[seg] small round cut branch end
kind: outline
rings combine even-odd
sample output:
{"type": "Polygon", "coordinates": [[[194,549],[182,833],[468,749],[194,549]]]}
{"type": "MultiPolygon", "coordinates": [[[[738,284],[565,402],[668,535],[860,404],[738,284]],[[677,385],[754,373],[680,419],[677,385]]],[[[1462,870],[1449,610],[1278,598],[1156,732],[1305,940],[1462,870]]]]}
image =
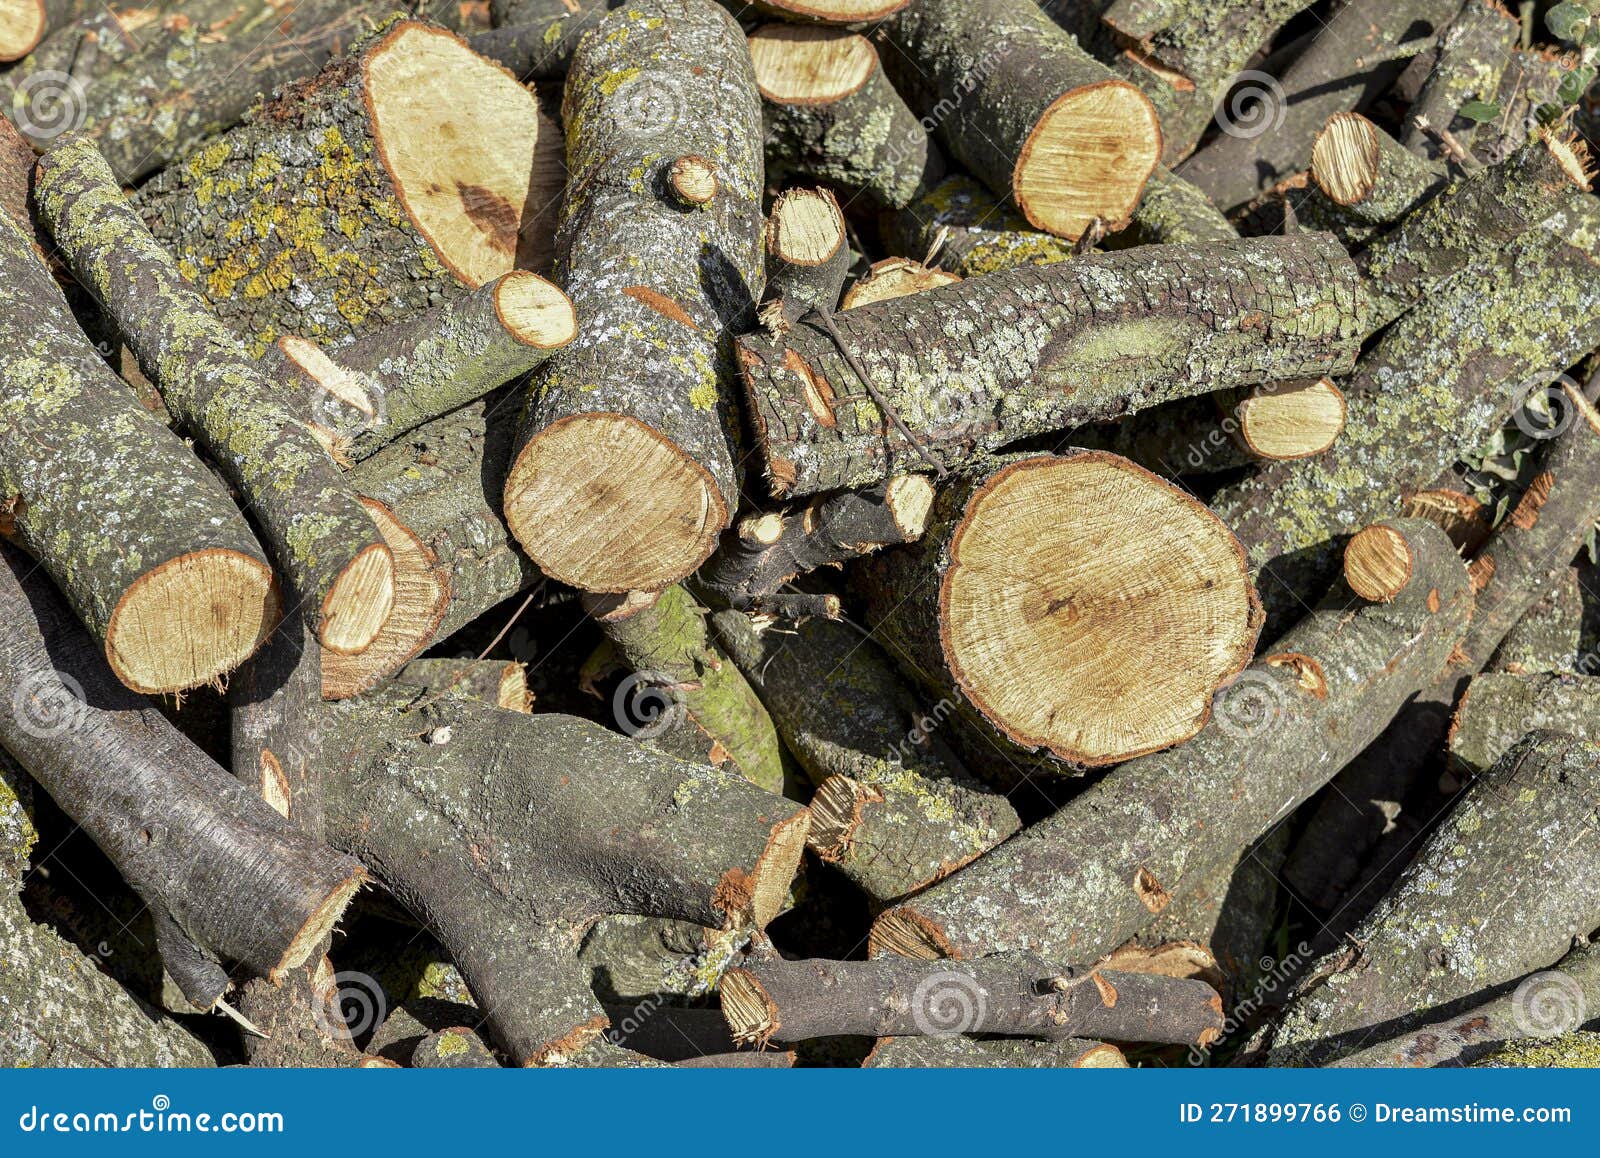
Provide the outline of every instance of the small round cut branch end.
{"type": "Polygon", "coordinates": [[[1275,383],[1256,389],[1237,407],[1236,414],[1240,439],[1254,457],[1271,460],[1290,460],[1318,455],[1329,449],[1343,431],[1346,420],[1346,403],[1342,392],[1326,377],[1308,381],[1275,383]]]}
{"type": "Polygon", "coordinates": [[[577,334],[576,315],[570,299],[556,286],[538,275],[518,270],[502,278],[495,289],[496,312],[507,332],[520,343],[542,349],[557,349],[570,343],[577,334]]]}
{"type": "Polygon", "coordinates": [[[668,170],[668,183],[675,197],[685,206],[697,207],[709,204],[716,198],[719,187],[715,166],[705,158],[693,155],[686,155],[675,160],[668,170]]]}
{"type": "Polygon", "coordinates": [[[831,260],[846,243],[845,220],[836,200],[830,192],[818,189],[793,189],[781,194],[774,205],[766,230],[766,249],[771,256],[791,265],[820,266],[831,260]]]}
{"type": "Polygon", "coordinates": [[[1314,142],[1311,161],[1311,175],[1328,198],[1341,205],[1359,204],[1370,195],[1379,177],[1381,159],[1376,127],[1362,114],[1350,112],[1332,115],[1314,142]]]}
{"type": "Polygon", "coordinates": [[[1406,588],[1414,574],[1415,562],[1411,546],[1400,532],[1380,523],[1360,530],[1348,543],[1344,558],[1344,572],[1347,583],[1355,593],[1370,602],[1390,602],[1406,588]]]}
{"type": "Polygon", "coordinates": [[[0,0],[0,63],[18,60],[34,50],[47,31],[47,15],[43,0],[0,0]]]}

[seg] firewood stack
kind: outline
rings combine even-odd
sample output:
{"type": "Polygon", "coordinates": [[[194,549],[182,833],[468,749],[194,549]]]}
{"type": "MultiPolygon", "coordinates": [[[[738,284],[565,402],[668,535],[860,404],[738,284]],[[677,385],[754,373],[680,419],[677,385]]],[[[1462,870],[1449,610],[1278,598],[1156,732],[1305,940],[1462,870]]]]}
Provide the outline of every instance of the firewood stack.
{"type": "Polygon", "coordinates": [[[1033,0],[523,0],[276,4],[271,0],[0,0],[0,702],[0,1060],[15,1065],[501,1066],[981,1066],[1558,1064],[1600,999],[1591,935],[1600,929],[1600,224],[1587,146],[1600,14],[1569,0],[1520,25],[1491,0],[1217,0],[1210,4],[1033,0]]]}

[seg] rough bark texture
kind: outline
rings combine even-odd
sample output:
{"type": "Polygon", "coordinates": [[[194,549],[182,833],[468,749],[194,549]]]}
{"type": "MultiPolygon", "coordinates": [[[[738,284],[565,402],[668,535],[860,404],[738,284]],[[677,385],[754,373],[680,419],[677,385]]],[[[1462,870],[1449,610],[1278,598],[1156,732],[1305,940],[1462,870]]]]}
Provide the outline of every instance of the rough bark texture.
{"type": "Polygon", "coordinates": [[[420,689],[428,695],[447,695],[470,700],[504,710],[530,712],[533,699],[527,684],[525,665],[517,661],[479,660],[469,658],[425,658],[411,661],[395,675],[395,681],[406,686],[420,689]]]}
{"type": "Polygon", "coordinates": [[[939,732],[948,708],[921,700],[904,682],[880,648],[845,624],[812,619],[787,630],[772,627],[760,632],[739,612],[720,612],[712,620],[719,641],[754,684],[786,744],[816,786],[810,847],[877,903],[891,902],[933,883],[999,844],[1022,826],[1007,798],[975,779],[939,732]]]}
{"type": "MultiPolygon", "coordinates": [[[[255,626],[235,633],[242,644],[232,662],[242,661],[277,621],[277,598],[267,560],[226,491],[176,436],[151,415],[104,363],[76,324],[66,301],[21,228],[0,215],[0,348],[6,352],[0,363],[0,486],[5,511],[0,523],[44,564],[121,678],[140,691],[169,691],[210,682],[226,673],[212,665],[158,687],[147,682],[152,669],[137,649],[149,641],[129,637],[125,656],[114,645],[117,614],[131,588],[150,573],[196,552],[213,551],[239,558],[239,604],[223,610],[255,626]]],[[[201,616],[196,624],[209,629],[210,607],[184,608],[201,616]]]]}
{"type": "Polygon", "coordinates": [[[1580,653],[1584,651],[1584,594],[1581,573],[1576,566],[1559,572],[1549,591],[1520,618],[1499,645],[1488,665],[1490,671],[1524,674],[1573,671],[1580,662],[1580,653]]]}
{"type": "Polygon", "coordinates": [[[1493,673],[1474,677],[1460,699],[1449,734],[1451,766],[1459,779],[1465,780],[1489,771],[1530,730],[1558,731],[1585,740],[1600,738],[1600,678],[1560,673],[1527,674],[1493,673]]]}
{"type": "Polygon", "coordinates": [[[1493,164],[1504,158],[1528,140],[1531,126],[1539,124],[1538,110],[1545,105],[1563,106],[1559,91],[1571,68],[1571,56],[1543,48],[1513,49],[1509,51],[1497,94],[1492,98],[1500,109],[1499,115],[1480,125],[1472,137],[1472,153],[1478,160],[1493,164]]]}
{"type": "Polygon", "coordinates": [[[1108,237],[1104,245],[1110,250],[1148,244],[1194,244],[1229,240],[1237,236],[1237,231],[1207,195],[1193,184],[1163,168],[1152,176],[1127,228],[1108,237]]]}
{"type": "Polygon", "coordinates": [[[1358,1050],[1376,1038],[1391,1037],[1461,1011],[1462,1000],[1549,965],[1600,923],[1600,841],[1595,840],[1596,808],[1600,800],[1600,748],[1556,733],[1534,732],[1466,791],[1383,902],[1353,932],[1351,945],[1315,962],[1296,990],[1265,1046],[1274,1065],[1322,1064],[1358,1050]]]}
{"type": "Polygon", "coordinates": [[[906,1037],[881,1040],[862,1064],[866,1068],[1127,1068],[1128,1062],[1115,1046],[1083,1039],[1043,1042],[1025,1039],[979,1040],[961,1036],[946,1037],[906,1037]]]}
{"type": "Polygon", "coordinates": [[[1431,524],[1403,520],[1392,524],[1412,546],[1416,562],[1411,585],[1391,603],[1363,605],[1341,584],[1270,654],[1263,657],[1218,696],[1212,723],[1186,745],[1126,763],[1057,812],[961,872],[881,917],[873,929],[873,948],[905,955],[970,957],[1022,949],[1052,959],[1089,959],[1126,941],[1210,868],[1231,858],[1325,783],[1442,664],[1464,629],[1473,602],[1466,573],[1446,535],[1431,524]]]}
{"type": "Polygon", "coordinates": [[[680,580],[703,561],[738,505],[734,410],[724,387],[729,372],[724,334],[747,323],[762,287],[761,115],[744,35],[730,16],[708,0],[644,0],[606,18],[574,59],[564,102],[570,182],[557,237],[558,276],[583,321],[582,335],[534,377],[505,498],[511,524],[533,560],[555,577],[588,589],[614,592],[680,580]],[[615,425],[646,442],[703,497],[690,507],[678,490],[652,496],[649,479],[637,479],[632,495],[590,497],[583,479],[606,477],[608,492],[630,488],[616,473],[639,468],[638,450],[593,448],[579,467],[566,452],[548,451],[554,431],[567,446],[574,431],[615,425]],[[567,562],[573,539],[588,539],[595,556],[635,553],[641,533],[671,544],[656,574],[641,582],[616,581],[567,562]],[[708,159],[717,170],[718,194],[704,207],[685,209],[659,188],[672,162],[686,154],[708,159]]]}
{"type": "Polygon", "coordinates": [[[392,559],[380,533],[312,432],[279,399],[272,385],[251,362],[233,334],[212,313],[201,296],[186,285],[170,255],[144,229],[91,140],[77,136],[58,144],[39,164],[37,193],[43,215],[77,275],[106,305],[139,358],[144,373],[161,388],[164,401],[224,471],[261,527],[295,595],[307,602],[321,641],[335,651],[360,651],[376,631],[354,630],[357,616],[386,620],[392,596],[371,595],[371,607],[344,606],[338,597],[357,568],[392,577],[392,559]]]}
{"type": "Polygon", "coordinates": [[[615,598],[589,597],[584,605],[632,673],[618,693],[617,714],[625,731],[679,757],[714,764],[729,763],[751,782],[771,792],[782,793],[785,777],[783,750],[771,718],[740,669],[709,639],[708,612],[680,585],[671,586],[636,611],[615,598]]]}
{"type": "Polygon", "coordinates": [[[1366,355],[1344,387],[1349,408],[1345,431],[1333,448],[1318,458],[1269,465],[1252,478],[1223,489],[1210,505],[1248,547],[1268,617],[1267,639],[1280,632],[1325,585],[1338,564],[1344,538],[1367,523],[1394,513],[1401,496],[1427,486],[1445,467],[1499,425],[1522,385],[1540,386],[1600,342],[1600,214],[1587,198],[1574,197],[1555,215],[1496,254],[1482,256],[1390,327],[1366,355]]]}
{"type": "Polygon", "coordinates": [[[1437,161],[1444,156],[1440,138],[1418,126],[1422,120],[1437,129],[1447,130],[1464,148],[1472,145],[1478,121],[1458,114],[1470,101],[1491,102],[1496,99],[1511,51],[1520,37],[1520,21],[1496,0],[1467,0],[1440,36],[1435,63],[1417,100],[1412,104],[1400,139],[1403,145],[1419,155],[1437,161]]]}
{"type": "Polygon", "coordinates": [[[623,6],[626,0],[585,0],[580,4],[573,0],[511,0],[493,5],[495,28],[474,34],[467,40],[473,50],[502,64],[524,81],[557,80],[566,76],[572,58],[583,35],[597,26],[610,10],[623,6]]]}
{"type": "Polygon", "coordinates": [[[972,178],[953,173],[897,212],[883,216],[884,241],[891,253],[915,260],[925,260],[962,277],[974,277],[1031,264],[1049,264],[1073,257],[1073,243],[1033,229],[1015,209],[972,178]]]}
{"type": "Polygon", "coordinates": [[[1179,175],[1199,186],[1220,208],[1230,211],[1306,167],[1314,138],[1330,115],[1360,107],[1386,89],[1399,73],[1404,61],[1393,59],[1393,47],[1437,31],[1459,8],[1457,0],[1354,0],[1335,11],[1315,37],[1271,85],[1256,90],[1270,119],[1264,130],[1224,132],[1178,167],[1179,175]]]}
{"type": "Polygon", "coordinates": [[[285,333],[331,345],[437,304],[514,268],[541,270],[549,264],[549,223],[561,190],[560,133],[507,74],[472,54],[441,29],[409,22],[390,23],[314,76],[289,86],[235,128],[192,151],[141,187],[135,202],[147,225],[174,254],[183,272],[256,355],[285,333]],[[450,63],[439,67],[459,75],[439,82],[472,83],[478,101],[443,91],[431,106],[429,141],[399,143],[393,157],[374,117],[370,83],[416,42],[449,44],[450,63]],[[484,150],[491,135],[500,148],[500,132],[515,143],[525,185],[511,198],[483,183],[490,160],[462,144],[434,180],[455,178],[459,203],[431,220],[436,231],[453,217],[452,228],[473,236],[438,248],[413,215],[414,205],[438,191],[397,187],[394,165],[450,136],[484,150]]]}
{"type": "Polygon", "coordinates": [[[788,189],[775,199],[765,234],[766,258],[764,300],[761,316],[765,325],[770,306],[776,302],[787,325],[813,308],[837,309],[852,261],[845,219],[833,194],[826,189],[788,189]],[[820,257],[822,248],[831,242],[833,251],[820,257]],[[802,236],[791,239],[791,229],[802,236]],[[815,222],[820,215],[825,223],[815,222]]]}
{"type": "MultiPolygon", "coordinates": [[[[923,448],[951,466],[1016,439],[1116,416],[1173,399],[1266,380],[1349,371],[1366,325],[1352,262],[1331,236],[1309,235],[1141,249],[1007,271],[840,313],[835,324],[852,356],[923,448]]],[[[813,319],[804,319],[779,339],[755,334],[738,341],[749,407],[771,484],[778,494],[796,495],[877,482],[898,471],[927,469],[920,456],[875,404],[828,331],[813,319]]]]}

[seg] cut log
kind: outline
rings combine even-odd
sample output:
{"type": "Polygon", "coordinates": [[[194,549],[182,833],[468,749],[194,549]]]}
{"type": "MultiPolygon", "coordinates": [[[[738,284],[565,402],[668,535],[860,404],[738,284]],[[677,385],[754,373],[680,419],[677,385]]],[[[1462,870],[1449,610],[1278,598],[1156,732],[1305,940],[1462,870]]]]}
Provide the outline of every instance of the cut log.
{"type": "Polygon", "coordinates": [[[173,692],[218,681],[252,654],[277,623],[279,596],[270,565],[225,489],[173,434],[143,408],[80,331],[60,290],[19,227],[0,213],[0,350],[0,487],[4,511],[0,524],[40,560],[67,597],[119,679],[138,692],[173,692]]]}
{"type": "Polygon", "coordinates": [[[660,589],[688,575],[706,559],[736,508],[739,488],[724,332],[750,321],[762,280],[760,109],[743,32],[712,0],[642,0],[607,18],[579,49],[568,78],[565,109],[571,182],[557,244],[563,285],[584,321],[580,337],[534,377],[505,494],[506,519],[532,560],[550,576],[598,594],[660,589]],[[681,155],[716,157],[719,193],[710,204],[689,212],[657,191],[666,169],[681,155]]]}
{"type": "Polygon", "coordinates": [[[576,337],[577,321],[571,303],[559,289],[536,274],[518,270],[491,281],[470,294],[384,327],[342,347],[326,350],[315,342],[292,336],[280,337],[262,361],[263,373],[282,384],[336,459],[347,464],[370,457],[401,435],[430,420],[465,406],[537,367],[576,337]]]}
{"type": "Polygon", "coordinates": [[[903,258],[890,258],[873,264],[864,276],[852,284],[843,296],[840,309],[848,310],[874,303],[912,295],[961,281],[959,276],[940,269],[928,267],[919,262],[903,258]]]}
{"type": "Polygon", "coordinates": [[[77,18],[81,13],[96,6],[88,0],[0,0],[0,63],[19,60],[32,52],[51,30],[77,18]]]}
{"type": "Polygon", "coordinates": [[[831,330],[816,319],[804,318],[781,337],[746,335],[738,343],[749,412],[770,484],[778,495],[803,495],[841,487],[870,485],[902,471],[927,469],[923,455],[937,455],[947,467],[1018,439],[1109,418],[1173,399],[1266,381],[1349,371],[1366,330],[1354,265],[1331,235],[1306,235],[1187,246],[1149,247],[1012,270],[842,312],[831,330]],[[873,401],[874,391],[893,409],[916,444],[873,401]]]}
{"type": "Polygon", "coordinates": [[[20,554],[0,547],[0,661],[16,682],[15,711],[0,717],[0,743],[103,850],[155,914],[157,948],[164,966],[196,1009],[210,1009],[231,984],[219,958],[273,980],[304,962],[315,945],[332,927],[367,876],[359,863],[308,840],[220,769],[141,698],[119,685],[89,647],[87,637],[54,593],[20,554]]]}
{"type": "Polygon", "coordinates": [[[908,204],[943,174],[944,160],[925,129],[885,77],[872,42],[858,33],[815,26],[770,24],[749,35],[749,47],[766,116],[767,181],[781,185],[799,178],[827,182],[891,210],[908,204]]]}
{"type": "Polygon", "coordinates": [[[1594,675],[1594,659],[1579,657],[1585,650],[1585,595],[1582,573],[1578,567],[1569,567],[1557,575],[1549,590],[1516,623],[1497,647],[1487,667],[1490,671],[1524,674],[1582,671],[1594,675]]]}
{"type": "Polygon", "coordinates": [[[1435,161],[1444,159],[1444,148],[1437,134],[1426,131],[1422,124],[1448,131],[1461,146],[1471,148],[1479,119],[1459,115],[1470,102],[1492,103],[1497,96],[1511,50],[1518,44],[1522,29],[1521,21],[1497,0],[1466,0],[1440,37],[1435,62],[1416,101],[1412,103],[1399,141],[1415,154],[1435,161]]]}
{"type": "Polygon", "coordinates": [[[1106,1043],[1072,1038],[1056,1042],[1043,1042],[1026,1039],[979,1040],[956,1036],[891,1038],[879,1040],[862,1065],[868,1068],[1128,1068],[1128,1062],[1120,1050],[1106,1043]]]}
{"type": "Polygon", "coordinates": [[[540,113],[536,99],[500,67],[477,56],[446,30],[414,22],[389,23],[315,76],[286,88],[238,127],[199,148],[142,186],[136,202],[148,225],[217,310],[257,355],[283,334],[333,344],[465,293],[516,268],[541,270],[549,263],[551,226],[563,179],[559,130],[540,113]]]}
{"type": "Polygon", "coordinates": [[[1391,1037],[1471,1007],[1470,998],[1549,965],[1600,923],[1600,841],[1595,840],[1595,810],[1600,801],[1600,747],[1555,733],[1531,733],[1488,774],[1468,786],[1440,828],[1427,838],[1418,856],[1377,909],[1355,928],[1350,944],[1313,963],[1262,1044],[1272,1065],[1324,1064],[1362,1048],[1376,1036],[1391,1037]]]}
{"type": "Polygon", "coordinates": [[[197,292],[186,285],[171,257],[142,226],[93,143],[81,136],[61,140],[37,166],[40,210],[78,277],[105,305],[169,407],[218,464],[258,522],[295,596],[308,603],[320,643],[331,651],[352,654],[367,648],[388,618],[394,601],[394,559],[372,519],[345,485],[340,472],[308,428],[278,398],[272,386],[197,292]]]}
{"type": "Polygon", "coordinates": [[[906,7],[912,0],[753,0],[752,4],[740,1],[725,5],[737,13],[742,14],[752,9],[797,21],[852,25],[879,21],[906,7]]]}
{"type": "Polygon", "coordinates": [[[949,710],[945,704],[930,707],[911,692],[879,647],[844,624],[812,619],[789,630],[757,630],[743,614],[727,611],[712,617],[717,638],[755,687],[785,742],[815,786],[809,847],[877,903],[893,902],[939,880],[999,844],[1022,826],[1006,797],[985,787],[968,770],[939,733],[949,710]]]}
{"type": "Polygon", "coordinates": [[[1445,174],[1408,150],[1361,113],[1343,112],[1331,116],[1314,140],[1310,155],[1310,175],[1323,194],[1351,221],[1373,225],[1388,225],[1396,222],[1445,185],[1445,174]]]}
{"type": "Polygon", "coordinates": [[[1125,764],[1059,810],[967,868],[880,917],[872,930],[873,951],[908,956],[965,958],[1020,949],[1051,959],[1094,957],[1122,945],[1215,865],[1227,862],[1324,784],[1345,761],[1362,749],[1415,691],[1431,679],[1464,631],[1473,603],[1466,570],[1445,534],[1430,524],[1409,520],[1390,523],[1413,544],[1418,558],[1411,587],[1391,603],[1351,606],[1354,595],[1341,583],[1280,644],[1219,695],[1212,724],[1189,744],[1125,764]]]}
{"type": "Polygon", "coordinates": [[[1509,673],[1480,674],[1471,680],[1458,704],[1449,734],[1451,769],[1459,780],[1465,781],[1491,770],[1531,729],[1558,731],[1585,740],[1600,740],[1600,680],[1593,676],[1554,672],[1516,675],[1509,673]]]}
{"type": "Polygon", "coordinates": [[[994,0],[980,5],[964,0],[920,0],[884,22],[884,69],[916,113],[930,119],[951,154],[1000,195],[1011,197],[1033,227],[1076,241],[1097,218],[1111,232],[1126,226],[1162,152],[1162,135],[1155,107],[1135,85],[1121,79],[1083,50],[1030,0],[994,0]]]}
{"type": "MultiPolygon", "coordinates": [[[[845,219],[833,194],[823,189],[790,189],[776,198],[765,230],[766,276],[765,296],[768,304],[777,303],[779,315],[788,325],[813,308],[836,309],[851,262],[845,219]]],[[[768,316],[764,306],[762,317],[768,316]]]]}
{"type": "Polygon", "coordinates": [[[1260,624],[1259,607],[1239,545],[1225,527],[1194,499],[1131,463],[1105,452],[1015,458],[961,477],[939,493],[921,542],[869,558],[858,571],[870,624],[910,673],[988,723],[995,741],[1048,752],[1067,763],[1099,767],[1183,742],[1205,725],[1215,693],[1249,663],[1260,624]]]}
{"type": "Polygon", "coordinates": [[[1073,970],[1050,966],[1028,954],[998,956],[967,962],[785,960],[767,945],[725,975],[721,986],[722,1010],[735,1040],[741,1043],[792,1042],[839,1035],[944,1037],[967,1033],[1037,1037],[1049,1040],[1089,1037],[1128,1042],[1157,1042],[1204,1047],[1221,1035],[1223,1020],[1220,996],[1201,981],[1101,969],[1073,970]]]}

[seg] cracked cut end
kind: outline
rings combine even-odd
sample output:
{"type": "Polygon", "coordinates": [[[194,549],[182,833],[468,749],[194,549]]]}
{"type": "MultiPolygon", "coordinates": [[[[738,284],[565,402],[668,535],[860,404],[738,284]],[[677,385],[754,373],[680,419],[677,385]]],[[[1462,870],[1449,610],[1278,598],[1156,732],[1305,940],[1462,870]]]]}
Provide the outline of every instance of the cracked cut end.
{"type": "Polygon", "coordinates": [[[1393,528],[1380,524],[1375,524],[1355,533],[1346,547],[1343,564],[1346,581],[1355,593],[1370,602],[1390,602],[1408,586],[1415,569],[1415,558],[1411,547],[1403,534],[1393,528]]]}
{"type": "Polygon", "coordinates": [[[1062,95],[1045,111],[1024,144],[1012,174],[1013,198],[1032,226],[1069,240],[1077,240],[1097,217],[1112,231],[1124,228],[1137,206],[1162,152],[1162,134],[1153,104],[1137,87],[1123,80],[1107,80],[1079,87],[1062,95]]]}
{"type": "Polygon", "coordinates": [[[550,261],[551,230],[543,221],[550,218],[565,182],[560,131],[540,113],[535,96],[506,70],[476,54],[452,34],[440,29],[407,21],[394,28],[363,62],[366,95],[381,160],[414,224],[452,273],[469,286],[480,286],[515,268],[543,268],[550,261]]]}
{"type": "Polygon", "coordinates": [[[1321,454],[1330,448],[1345,428],[1347,407],[1343,394],[1327,377],[1317,379],[1274,383],[1256,389],[1237,406],[1236,415],[1240,440],[1255,457],[1271,460],[1291,460],[1321,454]]]}
{"type": "Polygon", "coordinates": [[[959,959],[961,954],[954,949],[940,927],[908,906],[887,911],[875,921],[869,933],[869,957],[896,956],[922,960],[959,959]]]}
{"type": "Polygon", "coordinates": [[[939,597],[941,642],[946,661],[967,699],[1002,733],[1029,750],[1045,749],[1073,765],[1102,766],[1175,745],[1194,735],[1209,718],[1213,695],[1250,661],[1262,619],[1243,548],[1224,524],[1191,496],[1123,458],[1102,451],[1024,459],[1001,470],[971,497],[952,539],[939,597]]]}
{"type": "Polygon", "coordinates": [[[285,973],[304,964],[324,939],[330,934],[351,900],[368,879],[366,872],[358,867],[351,875],[337,884],[310,916],[270,973],[268,979],[275,985],[279,983],[285,973]]]}
{"type": "Polygon", "coordinates": [[[755,976],[745,969],[735,968],[725,973],[718,986],[722,1011],[734,1042],[742,1046],[764,1045],[780,1026],[777,1007],[755,976]]]}
{"type": "Polygon", "coordinates": [[[663,434],[627,415],[589,412],[560,419],[531,438],[512,464],[505,488],[504,515],[518,542],[546,575],[580,589],[598,593],[659,590],[689,575],[710,555],[729,520],[729,510],[712,476],[663,434]]]}
{"type": "Polygon", "coordinates": [[[43,0],[0,0],[0,63],[18,60],[32,52],[48,31],[47,16],[43,0]]]}
{"type": "Polygon", "coordinates": [[[374,544],[360,551],[334,581],[323,601],[317,636],[323,648],[336,654],[353,655],[363,651],[373,643],[390,617],[395,602],[395,566],[392,552],[385,544],[374,544]]]}
{"type": "Polygon", "coordinates": [[[773,205],[765,233],[766,250],[770,256],[790,265],[813,267],[824,265],[836,255],[847,242],[845,219],[834,195],[827,190],[796,188],[781,193],[773,205]]]}
{"type": "Polygon", "coordinates": [[[107,660],[118,678],[131,689],[146,694],[176,692],[216,682],[252,655],[277,624],[281,610],[278,591],[271,569],[261,560],[227,549],[207,549],[179,556],[142,575],[123,595],[109,620],[105,642],[107,660]]]}
{"type": "Polygon", "coordinates": [[[1311,163],[1311,174],[1315,182],[1330,199],[1341,205],[1359,204],[1372,194],[1380,172],[1379,131],[1373,123],[1359,113],[1345,112],[1331,116],[1314,142],[1311,163]]]}
{"type": "Polygon", "coordinates": [[[574,307],[565,293],[551,282],[531,272],[515,271],[501,279],[494,291],[497,315],[508,334],[522,344],[542,349],[557,349],[570,343],[577,334],[577,322],[574,307]]]}

